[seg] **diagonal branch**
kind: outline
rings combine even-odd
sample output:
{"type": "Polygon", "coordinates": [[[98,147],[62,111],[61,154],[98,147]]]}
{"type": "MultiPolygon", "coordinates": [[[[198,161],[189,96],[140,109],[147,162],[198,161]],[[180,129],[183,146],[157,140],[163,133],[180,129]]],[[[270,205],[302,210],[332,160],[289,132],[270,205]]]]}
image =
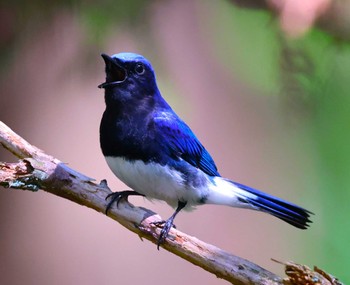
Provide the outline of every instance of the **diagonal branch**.
{"type": "MultiPolygon", "coordinates": [[[[42,190],[91,208],[99,212],[104,213],[106,205],[105,198],[111,192],[106,183],[96,184],[89,178],[70,168],[62,162],[30,144],[0,121],[0,144],[21,159],[16,163],[10,163],[0,162],[0,185],[9,188],[35,191],[42,190]]],[[[233,255],[205,242],[172,228],[169,237],[162,246],[166,250],[230,282],[237,285],[250,284],[268,284],[273,285],[282,284],[282,279],[278,276],[249,261],[233,255]]],[[[110,209],[109,216],[131,231],[156,244],[161,229],[151,224],[161,219],[157,214],[147,209],[134,206],[127,201],[121,201],[118,207],[110,209]]]]}

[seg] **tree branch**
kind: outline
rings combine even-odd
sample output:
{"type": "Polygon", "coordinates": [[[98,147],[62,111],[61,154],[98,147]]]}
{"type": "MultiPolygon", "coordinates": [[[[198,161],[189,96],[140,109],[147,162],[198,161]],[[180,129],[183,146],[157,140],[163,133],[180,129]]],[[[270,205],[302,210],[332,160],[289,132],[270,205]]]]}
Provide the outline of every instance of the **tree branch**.
{"type": "MultiPolygon", "coordinates": [[[[21,160],[16,163],[8,163],[0,162],[0,185],[6,187],[17,189],[36,191],[40,189],[93,209],[104,214],[106,204],[105,197],[111,192],[105,183],[97,184],[93,183],[91,179],[75,171],[57,159],[46,154],[41,150],[30,144],[10,129],[4,123],[0,122],[0,143],[21,160]]],[[[161,247],[216,275],[234,284],[268,284],[282,284],[281,278],[248,261],[228,253],[212,245],[208,244],[172,228],[169,237],[161,247]]],[[[147,209],[134,206],[126,201],[121,201],[118,207],[113,207],[109,213],[109,217],[115,220],[128,229],[151,242],[156,243],[160,229],[150,223],[161,220],[157,214],[147,209]]]]}
{"type": "MultiPolygon", "coordinates": [[[[93,183],[92,179],[72,169],[57,159],[46,154],[41,150],[30,144],[0,121],[0,144],[21,159],[16,163],[0,162],[0,185],[9,188],[35,191],[42,190],[91,208],[99,212],[104,213],[106,205],[105,197],[111,192],[105,181],[99,184],[93,183]]],[[[233,255],[205,242],[172,228],[166,242],[161,246],[166,250],[232,283],[237,285],[252,284],[266,284],[273,285],[282,284],[282,278],[245,259],[233,255]]],[[[131,231],[156,244],[161,229],[151,223],[162,219],[156,213],[141,207],[136,207],[125,200],[120,202],[118,207],[113,207],[109,212],[109,216],[131,231]]]]}

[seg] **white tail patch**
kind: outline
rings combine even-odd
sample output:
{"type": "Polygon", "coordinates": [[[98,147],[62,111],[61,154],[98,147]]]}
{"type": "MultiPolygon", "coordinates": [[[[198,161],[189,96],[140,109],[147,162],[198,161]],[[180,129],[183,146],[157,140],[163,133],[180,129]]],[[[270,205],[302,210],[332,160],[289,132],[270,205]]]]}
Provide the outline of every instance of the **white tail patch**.
{"type": "Polygon", "coordinates": [[[245,202],[246,198],[255,199],[257,198],[256,195],[250,193],[246,191],[239,188],[231,182],[221,177],[216,177],[212,179],[213,184],[210,186],[210,190],[207,197],[206,204],[210,204],[225,205],[233,207],[246,208],[250,208],[254,209],[255,207],[245,202]]]}

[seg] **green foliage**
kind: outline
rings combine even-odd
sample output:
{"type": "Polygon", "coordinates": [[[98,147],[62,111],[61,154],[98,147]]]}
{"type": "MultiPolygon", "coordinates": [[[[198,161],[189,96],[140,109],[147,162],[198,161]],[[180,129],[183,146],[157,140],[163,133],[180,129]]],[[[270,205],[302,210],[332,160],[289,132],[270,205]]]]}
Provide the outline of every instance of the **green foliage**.
{"type": "Polygon", "coordinates": [[[81,22],[83,27],[87,29],[88,40],[91,42],[100,43],[109,38],[108,35],[116,34],[120,31],[114,31],[116,24],[125,25],[132,26],[138,23],[145,9],[147,2],[139,0],[126,1],[118,0],[120,1],[104,0],[106,1],[91,2],[84,5],[81,2],[78,10],[81,22]]]}
{"type": "Polygon", "coordinates": [[[278,31],[277,27],[270,14],[258,10],[254,11],[242,9],[238,9],[228,1],[224,1],[218,8],[219,22],[217,18],[215,24],[217,29],[212,34],[216,43],[215,48],[220,61],[228,67],[232,73],[238,74],[243,80],[263,93],[268,94],[276,93],[279,87],[278,76],[279,45],[277,35],[278,31]]]}
{"type": "Polygon", "coordinates": [[[350,232],[350,214],[348,202],[350,198],[350,130],[349,126],[350,118],[350,88],[349,84],[350,64],[350,49],[348,44],[335,42],[330,35],[314,30],[303,39],[295,43],[306,54],[308,59],[312,64],[312,72],[307,75],[308,81],[298,80],[313,104],[313,112],[308,121],[308,136],[313,141],[315,148],[318,183],[319,188],[317,192],[321,201],[323,210],[321,224],[314,225],[323,228],[324,234],[319,237],[320,246],[318,254],[323,261],[328,271],[337,276],[345,283],[350,283],[349,264],[350,253],[347,249],[350,232]]]}
{"type": "Polygon", "coordinates": [[[317,95],[317,113],[314,119],[311,131],[318,148],[318,152],[320,155],[319,172],[321,181],[319,190],[324,206],[324,225],[326,232],[322,238],[324,246],[322,252],[324,258],[328,261],[327,265],[332,273],[339,276],[347,285],[350,281],[349,266],[350,254],[348,248],[350,232],[350,213],[349,209],[350,193],[350,129],[349,125],[350,119],[350,90],[349,85],[350,63],[350,49],[341,49],[332,47],[337,51],[333,53],[328,76],[325,86],[317,95]]]}

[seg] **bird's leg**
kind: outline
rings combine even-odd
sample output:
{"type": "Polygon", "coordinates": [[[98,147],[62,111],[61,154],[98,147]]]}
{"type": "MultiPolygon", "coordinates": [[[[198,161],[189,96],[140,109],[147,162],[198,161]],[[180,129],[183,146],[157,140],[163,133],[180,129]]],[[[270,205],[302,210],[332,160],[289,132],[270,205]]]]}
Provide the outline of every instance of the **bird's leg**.
{"type": "Polygon", "coordinates": [[[167,237],[170,230],[173,225],[173,222],[177,214],[186,206],[187,202],[184,202],[178,201],[178,205],[175,211],[171,217],[167,220],[166,221],[162,221],[151,223],[157,226],[163,225],[163,227],[159,236],[157,243],[157,248],[159,251],[159,246],[164,242],[167,237]]]}
{"type": "Polygon", "coordinates": [[[125,190],[127,191],[114,192],[107,195],[105,199],[107,200],[107,199],[111,197],[111,199],[107,205],[106,207],[105,214],[107,215],[114,202],[116,202],[118,208],[119,202],[123,199],[127,199],[129,195],[130,196],[144,196],[142,197],[146,196],[142,194],[135,191],[129,190],[125,190]]]}

